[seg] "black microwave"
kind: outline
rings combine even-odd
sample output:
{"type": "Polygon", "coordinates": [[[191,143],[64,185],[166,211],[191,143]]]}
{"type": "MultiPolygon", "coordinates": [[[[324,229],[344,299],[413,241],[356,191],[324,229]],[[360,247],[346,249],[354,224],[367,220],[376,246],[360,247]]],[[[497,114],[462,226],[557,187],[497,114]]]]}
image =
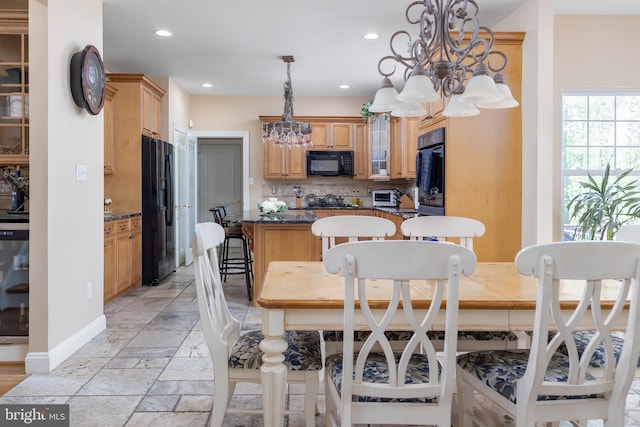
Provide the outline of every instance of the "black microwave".
{"type": "Polygon", "coordinates": [[[307,167],[307,176],[353,176],[353,151],[316,151],[306,151],[307,167]]]}

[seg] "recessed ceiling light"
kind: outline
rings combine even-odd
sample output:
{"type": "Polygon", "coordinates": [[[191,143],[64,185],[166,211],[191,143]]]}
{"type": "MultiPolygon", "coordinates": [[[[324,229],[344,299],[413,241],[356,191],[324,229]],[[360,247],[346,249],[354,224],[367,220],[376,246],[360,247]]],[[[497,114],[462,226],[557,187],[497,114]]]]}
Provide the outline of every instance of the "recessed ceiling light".
{"type": "Polygon", "coordinates": [[[209,88],[213,87],[213,84],[209,83],[204,83],[203,82],[202,87],[209,88]]]}
{"type": "Polygon", "coordinates": [[[348,89],[351,87],[347,84],[343,84],[338,87],[341,89],[348,89]]]}
{"type": "Polygon", "coordinates": [[[380,36],[379,34],[375,33],[367,33],[363,35],[363,39],[364,38],[368,40],[374,40],[379,38],[380,36]]]}
{"type": "Polygon", "coordinates": [[[166,30],[156,30],[154,33],[159,36],[164,37],[168,37],[172,36],[172,33],[170,31],[166,30]]]}

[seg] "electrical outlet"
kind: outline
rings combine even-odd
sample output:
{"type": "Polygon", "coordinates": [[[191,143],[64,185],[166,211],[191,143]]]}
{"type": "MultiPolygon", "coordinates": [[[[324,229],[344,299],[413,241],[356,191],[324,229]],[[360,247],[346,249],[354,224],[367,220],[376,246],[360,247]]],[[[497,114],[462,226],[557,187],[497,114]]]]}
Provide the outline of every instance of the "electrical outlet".
{"type": "Polygon", "coordinates": [[[87,282],[87,298],[90,299],[92,298],[93,292],[93,286],[91,281],[87,282]]]}

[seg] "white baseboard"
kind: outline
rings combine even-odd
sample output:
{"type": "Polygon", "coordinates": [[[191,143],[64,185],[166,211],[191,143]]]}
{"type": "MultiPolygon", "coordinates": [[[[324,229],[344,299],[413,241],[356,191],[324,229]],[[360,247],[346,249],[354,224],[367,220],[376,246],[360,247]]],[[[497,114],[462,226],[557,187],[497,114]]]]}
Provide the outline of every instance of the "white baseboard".
{"type": "Polygon", "coordinates": [[[25,361],[25,370],[27,374],[38,373],[45,373],[49,372],[69,357],[80,348],[87,343],[106,328],[106,318],[103,314],[85,327],[48,352],[31,352],[27,353],[25,361]]]}
{"type": "Polygon", "coordinates": [[[28,344],[2,344],[0,347],[0,362],[24,362],[26,356],[28,352],[28,344]]]}

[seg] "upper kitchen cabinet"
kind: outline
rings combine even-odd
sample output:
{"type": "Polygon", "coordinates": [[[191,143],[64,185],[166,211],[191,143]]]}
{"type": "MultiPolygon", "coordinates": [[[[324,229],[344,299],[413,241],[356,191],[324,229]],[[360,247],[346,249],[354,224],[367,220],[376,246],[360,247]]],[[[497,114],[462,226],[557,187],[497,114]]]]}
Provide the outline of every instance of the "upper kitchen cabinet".
{"type": "Polygon", "coordinates": [[[306,150],[301,147],[295,147],[289,148],[285,146],[281,146],[270,143],[263,143],[263,156],[264,164],[263,175],[265,179],[306,179],[306,150]]]}
{"type": "Polygon", "coordinates": [[[369,179],[368,167],[369,152],[367,144],[367,126],[361,119],[360,122],[353,125],[354,139],[353,137],[354,165],[354,172],[353,179],[363,180],[364,179],[369,179]]]}
{"type": "Polygon", "coordinates": [[[391,124],[391,152],[390,159],[391,163],[389,172],[392,179],[414,179],[416,176],[416,164],[417,142],[419,127],[419,117],[404,117],[402,118],[393,118],[391,124]]]}
{"type": "MultiPolygon", "coordinates": [[[[105,176],[104,187],[105,196],[111,198],[116,210],[120,212],[142,212],[142,174],[141,170],[142,160],[142,134],[161,139],[160,122],[155,117],[161,117],[160,103],[165,91],[149,78],[141,74],[107,74],[108,86],[118,91],[111,101],[113,116],[113,174],[105,176]],[[149,104],[149,92],[154,93],[149,104]],[[154,96],[159,101],[153,101],[154,96]]],[[[107,138],[108,130],[104,130],[107,138]]]]}
{"type": "Polygon", "coordinates": [[[312,129],[312,139],[313,145],[311,149],[316,150],[352,150],[355,144],[353,140],[357,137],[354,133],[354,125],[358,119],[354,117],[314,117],[307,120],[311,125],[312,129]]]}
{"type": "Polygon", "coordinates": [[[131,120],[139,123],[139,133],[152,137],[163,139],[161,128],[161,119],[162,115],[161,102],[165,92],[163,89],[152,80],[143,74],[107,74],[108,82],[114,87],[120,91],[123,87],[128,87],[127,91],[126,100],[119,99],[118,105],[122,105],[125,101],[133,108],[138,107],[138,113],[131,120]]]}
{"type": "Polygon", "coordinates": [[[29,99],[28,76],[28,12],[24,10],[5,10],[0,12],[0,164],[29,165],[29,99]]]}
{"type": "MultiPolygon", "coordinates": [[[[311,137],[312,145],[306,148],[294,146],[290,148],[277,146],[271,143],[265,143],[263,149],[263,178],[268,179],[306,179],[306,150],[354,150],[358,144],[362,145],[362,141],[358,142],[362,135],[362,127],[356,127],[363,122],[360,117],[323,117],[311,116],[309,117],[295,117],[295,120],[310,123],[312,130],[311,137]]],[[[276,122],[282,119],[277,116],[259,116],[262,123],[276,122]]],[[[358,154],[354,153],[357,162],[358,154]]]]}
{"type": "Polygon", "coordinates": [[[368,166],[369,178],[381,180],[389,179],[389,171],[388,173],[391,133],[390,121],[382,114],[370,117],[368,121],[368,137],[369,141],[368,145],[369,149],[368,154],[369,165],[368,166]]]}
{"type": "Polygon", "coordinates": [[[105,87],[105,98],[103,111],[104,125],[104,174],[114,174],[114,157],[115,135],[114,114],[113,98],[118,91],[112,86],[108,84],[105,87]]]}

